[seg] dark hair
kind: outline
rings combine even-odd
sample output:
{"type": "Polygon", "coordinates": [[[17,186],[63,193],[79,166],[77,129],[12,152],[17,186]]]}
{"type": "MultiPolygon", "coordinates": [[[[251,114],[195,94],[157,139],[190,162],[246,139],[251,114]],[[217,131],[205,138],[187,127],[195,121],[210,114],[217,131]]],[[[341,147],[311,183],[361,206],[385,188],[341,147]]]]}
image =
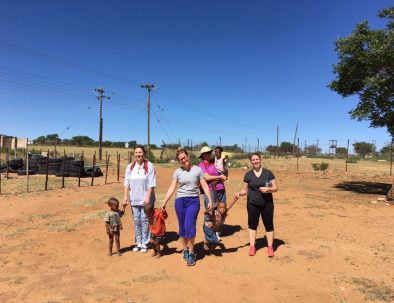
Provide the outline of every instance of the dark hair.
{"type": "Polygon", "coordinates": [[[146,152],[145,149],[143,145],[138,145],[138,144],[134,146],[134,151],[138,148],[142,149],[145,155],[146,152]]]}
{"type": "Polygon", "coordinates": [[[176,154],[176,158],[179,162],[178,156],[183,153],[187,156],[189,156],[189,154],[186,150],[182,148],[178,148],[176,154]]]}
{"type": "Polygon", "coordinates": [[[109,199],[107,203],[109,206],[116,204],[119,205],[119,200],[113,197],[109,199]]]}
{"type": "Polygon", "coordinates": [[[258,156],[261,161],[261,157],[260,153],[256,152],[255,152],[251,154],[249,158],[250,160],[250,162],[253,156],[258,156]]]}
{"type": "Polygon", "coordinates": [[[220,146],[218,146],[214,149],[217,150],[221,150],[219,151],[223,152],[223,148],[220,146]]]}
{"type": "Polygon", "coordinates": [[[148,215],[149,214],[153,211],[154,207],[153,203],[146,203],[148,204],[144,204],[143,209],[145,213],[146,214],[148,215]]]}

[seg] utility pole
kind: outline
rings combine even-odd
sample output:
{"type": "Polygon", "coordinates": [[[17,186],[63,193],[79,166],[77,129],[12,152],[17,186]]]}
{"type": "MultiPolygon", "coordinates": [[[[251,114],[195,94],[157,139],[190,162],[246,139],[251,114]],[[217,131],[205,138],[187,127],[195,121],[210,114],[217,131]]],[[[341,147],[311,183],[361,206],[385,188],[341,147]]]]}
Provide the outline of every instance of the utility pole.
{"type": "Polygon", "coordinates": [[[296,126],[294,138],[293,147],[293,156],[295,156],[295,150],[296,150],[295,148],[296,140],[298,129],[298,124],[297,122],[296,126]]]}
{"type": "Polygon", "coordinates": [[[219,145],[220,147],[222,143],[221,142],[221,137],[219,135],[219,145]]]}
{"type": "Polygon", "coordinates": [[[148,128],[147,129],[148,134],[147,137],[147,158],[149,161],[150,149],[150,100],[151,90],[156,87],[152,84],[148,83],[144,85],[141,85],[141,88],[144,88],[148,90],[148,94],[147,109],[147,114],[148,119],[147,124],[148,128]]]}
{"type": "Polygon", "coordinates": [[[102,160],[102,138],[103,128],[102,109],[102,103],[103,99],[110,99],[110,97],[105,96],[104,93],[104,88],[100,87],[99,87],[94,90],[100,94],[97,98],[100,102],[100,106],[99,127],[99,160],[102,160]]]}
{"type": "Polygon", "coordinates": [[[259,152],[259,139],[257,136],[257,152],[259,152]]]}

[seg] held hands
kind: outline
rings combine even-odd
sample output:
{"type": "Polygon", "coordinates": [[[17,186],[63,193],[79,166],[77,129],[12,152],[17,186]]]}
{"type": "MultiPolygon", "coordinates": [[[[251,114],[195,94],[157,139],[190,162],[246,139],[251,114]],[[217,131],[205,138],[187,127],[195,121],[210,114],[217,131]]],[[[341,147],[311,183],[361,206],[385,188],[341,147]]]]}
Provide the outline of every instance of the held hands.
{"type": "Polygon", "coordinates": [[[129,199],[126,197],[126,199],[125,197],[122,204],[125,208],[128,204],[129,202],[129,199]]]}

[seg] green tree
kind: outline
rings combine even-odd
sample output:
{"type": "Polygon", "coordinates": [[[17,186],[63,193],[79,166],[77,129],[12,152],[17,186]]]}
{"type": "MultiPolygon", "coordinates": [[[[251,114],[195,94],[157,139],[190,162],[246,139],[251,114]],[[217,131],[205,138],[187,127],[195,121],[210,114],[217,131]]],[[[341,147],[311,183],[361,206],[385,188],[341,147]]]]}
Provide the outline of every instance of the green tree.
{"type": "Polygon", "coordinates": [[[375,147],[374,148],[374,144],[365,142],[354,142],[353,145],[355,152],[363,158],[368,154],[373,152],[375,147]]]}
{"type": "Polygon", "coordinates": [[[336,150],[336,155],[341,156],[346,156],[347,152],[347,148],[343,147],[337,147],[336,150]]]}
{"type": "Polygon", "coordinates": [[[380,153],[383,154],[390,154],[391,150],[391,144],[387,144],[387,145],[381,148],[380,153]]]}
{"type": "Polygon", "coordinates": [[[95,144],[96,142],[94,140],[87,136],[73,136],[70,141],[72,145],[81,146],[91,146],[95,144]]]}
{"type": "Polygon", "coordinates": [[[32,141],[34,142],[32,143],[39,145],[45,144],[46,142],[46,137],[44,136],[40,136],[32,141]]]}
{"type": "Polygon", "coordinates": [[[316,145],[317,144],[313,144],[311,145],[306,145],[304,148],[304,152],[309,156],[313,156],[317,155],[321,153],[321,148],[316,145]]]}
{"type": "Polygon", "coordinates": [[[368,21],[363,21],[357,25],[350,36],[343,38],[339,38],[336,42],[336,50],[340,61],[332,67],[336,78],[329,85],[330,88],[344,97],[355,95],[359,95],[359,101],[356,107],[349,112],[351,118],[359,120],[370,120],[370,127],[385,127],[394,139],[394,29],[394,7],[390,7],[380,11],[378,15],[381,18],[387,18],[388,22],[385,28],[381,29],[370,29],[368,21]]]}
{"type": "Polygon", "coordinates": [[[281,153],[292,153],[293,151],[293,144],[289,142],[283,141],[285,142],[281,142],[280,147],[280,149],[279,147],[281,153]]]}
{"type": "Polygon", "coordinates": [[[277,150],[277,146],[271,145],[270,145],[266,147],[266,151],[270,154],[275,154],[277,150]]]}

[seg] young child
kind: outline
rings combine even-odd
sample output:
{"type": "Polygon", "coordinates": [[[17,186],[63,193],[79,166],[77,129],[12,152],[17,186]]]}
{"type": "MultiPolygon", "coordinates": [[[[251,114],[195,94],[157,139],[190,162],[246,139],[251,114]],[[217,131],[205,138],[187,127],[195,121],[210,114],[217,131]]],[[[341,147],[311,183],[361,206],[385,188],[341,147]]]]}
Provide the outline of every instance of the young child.
{"type": "Polygon", "coordinates": [[[222,156],[223,148],[219,146],[215,148],[215,160],[214,164],[216,168],[216,169],[219,173],[228,177],[228,170],[227,166],[228,160],[228,156],[226,155],[223,159],[222,156]]]}
{"type": "Polygon", "coordinates": [[[209,251],[210,249],[208,245],[211,243],[218,243],[217,235],[215,239],[216,232],[220,230],[222,225],[225,221],[229,210],[234,204],[238,199],[234,199],[227,208],[225,201],[218,201],[216,207],[211,210],[204,211],[205,218],[204,219],[204,224],[203,228],[205,236],[203,247],[205,251],[209,251]]]}
{"type": "Polygon", "coordinates": [[[144,210],[149,220],[149,224],[151,243],[154,253],[153,251],[152,257],[161,258],[161,252],[160,245],[163,245],[164,240],[166,231],[165,220],[167,219],[168,215],[166,211],[158,208],[154,208],[153,204],[149,203],[144,205],[144,210]]]}
{"type": "Polygon", "coordinates": [[[104,220],[107,234],[109,238],[109,249],[108,256],[112,256],[112,250],[114,238],[116,243],[117,251],[117,255],[121,257],[120,248],[120,232],[123,228],[121,220],[125,210],[123,204],[121,210],[119,210],[119,201],[115,198],[110,198],[107,203],[110,209],[105,215],[104,220]]]}

